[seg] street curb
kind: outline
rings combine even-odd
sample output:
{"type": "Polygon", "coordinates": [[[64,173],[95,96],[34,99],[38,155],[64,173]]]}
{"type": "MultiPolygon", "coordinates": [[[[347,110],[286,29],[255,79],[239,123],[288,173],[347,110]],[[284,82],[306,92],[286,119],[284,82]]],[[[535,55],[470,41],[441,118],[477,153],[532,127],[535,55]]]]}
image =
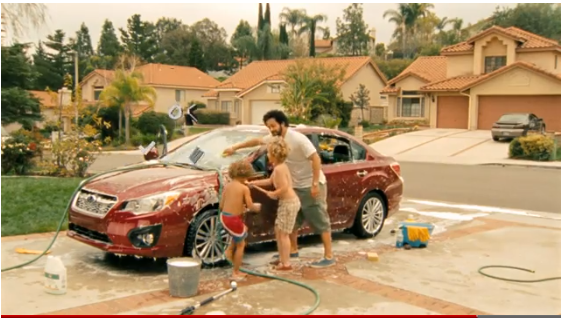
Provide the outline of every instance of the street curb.
{"type": "Polygon", "coordinates": [[[561,170],[561,166],[551,166],[541,165],[521,164],[500,163],[484,163],[482,164],[477,164],[475,165],[484,166],[489,166],[516,167],[531,168],[535,168],[554,169],[561,170]]]}

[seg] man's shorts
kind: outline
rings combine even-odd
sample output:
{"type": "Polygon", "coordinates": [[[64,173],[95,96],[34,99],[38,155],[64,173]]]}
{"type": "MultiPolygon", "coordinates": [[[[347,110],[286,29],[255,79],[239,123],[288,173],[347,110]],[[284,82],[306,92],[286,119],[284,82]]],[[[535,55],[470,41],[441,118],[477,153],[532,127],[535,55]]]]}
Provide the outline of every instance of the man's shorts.
{"type": "Polygon", "coordinates": [[[294,189],[300,200],[301,206],[297,216],[294,228],[295,231],[301,227],[304,221],[307,221],[310,226],[318,233],[329,232],[331,229],[331,224],[329,215],[327,209],[327,185],[320,183],[318,187],[319,189],[319,195],[314,199],[311,194],[311,188],[304,188],[294,189]]]}
{"type": "Polygon", "coordinates": [[[246,226],[243,222],[242,216],[236,216],[222,211],[220,218],[221,223],[223,227],[232,237],[235,244],[242,242],[248,235],[246,226]]]}

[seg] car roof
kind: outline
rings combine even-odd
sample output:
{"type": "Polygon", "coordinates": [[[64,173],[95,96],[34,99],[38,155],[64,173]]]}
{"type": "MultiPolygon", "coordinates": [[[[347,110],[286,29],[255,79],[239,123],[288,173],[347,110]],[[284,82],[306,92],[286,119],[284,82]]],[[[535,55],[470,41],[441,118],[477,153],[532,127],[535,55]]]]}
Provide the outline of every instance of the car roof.
{"type": "MultiPolygon", "coordinates": [[[[314,126],[310,126],[302,124],[290,124],[289,126],[293,129],[297,131],[306,133],[307,132],[316,132],[314,133],[323,132],[337,132],[343,134],[343,133],[337,130],[332,129],[324,127],[314,126]]],[[[269,132],[268,128],[264,125],[237,125],[233,126],[224,127],[225,129],[234,130],[246,130],[250,129],[262,132],[269,132]]]]}

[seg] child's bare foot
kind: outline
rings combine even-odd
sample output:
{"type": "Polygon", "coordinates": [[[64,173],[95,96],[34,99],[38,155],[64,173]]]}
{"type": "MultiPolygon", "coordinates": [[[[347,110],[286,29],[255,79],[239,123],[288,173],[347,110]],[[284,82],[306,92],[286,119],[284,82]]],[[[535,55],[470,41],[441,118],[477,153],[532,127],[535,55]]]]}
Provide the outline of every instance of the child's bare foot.
{"type": "Polygon", "coordinates": [[[286,265],[281,263],[279,263],[275,268],[275,270],[280,271],[291,271],[293,268],[291,264],[286,265]]]}

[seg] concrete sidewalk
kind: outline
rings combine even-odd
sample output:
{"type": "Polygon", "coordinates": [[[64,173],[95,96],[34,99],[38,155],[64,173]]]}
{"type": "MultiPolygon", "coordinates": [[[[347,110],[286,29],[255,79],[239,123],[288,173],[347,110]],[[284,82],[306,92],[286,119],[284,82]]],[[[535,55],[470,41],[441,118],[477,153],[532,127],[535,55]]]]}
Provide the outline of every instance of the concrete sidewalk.
{"type": "MultiPolygon", "coordinates": [[[[561,270],[561,219],[552,214],[483,208],[409,200],[404,202],[402,211],[388,221],[383,231],[375,239],[359,240],[350,234],[334,233],[334,248],[338,265],[324,269],[312,269],[306,265],[320,256],[323,250],[316,236],[301,240],[300,259],[293,262],[297,269],[283,277],[299,280],[317,289],[321,296],[321,305],[313,314],[445,314],[524,314],[541,315],[561,313],[561,283],[557,281],[538,283],[514,283],[487,278],[476,272],[483,265],[512,265],[535,270],[536,274],[496,269],[487,272],[510,278],[533,279],[558,276],[561,270]],[[394,235],[389,232],[400,222],[408,218],[434,223],[436,227],[428,248],[407,250],[394,248],[394,235]],[[365,252],[377,252],[380,262],[367,261],[365,252]]],[[[227,288],[229,268],[202,270],[198,296],[186,300],[169,297],[165,262],[108,256],[97,250],[62,236],[54,245],[52,254],[61,256],[68,270],[69,286],[67,295],[57,296],[46,294],[41,287],[44,258],[26,267],[2,273],[2,315],[27,314],[96,315],[109,314],[178,314],[182,308],[227,288]]],[[[250,276],[246,281],[240,282],[238,291],[199,309],[196,314],[299,314],[314,303],[314,298],[308,291],[286,283],[250,276]]],[[[43,249],[51,239],[44,235],[2,238],[2,268],[27,261],[35,256],[16,254],[14,248],[43,249]]],[[[268,272],[267,264],[274,252],[273,244],[262,244],[249,249],[244,260],[248,269],[268,272]]]]}
{"type": "Polygon", "coordinates": [[[449,164],[478,165],[509,165],[539,167],[561,169],[561,161],[553,162],[541,162],[525,160],[514,160],[508,158],[509,142],[493,142],[489,131],[481,130],[471,131],[459,129],[428,129],[394,136],[371,144],[374,149],[399,161],[408,162],[425,162],[449,164]]]}

